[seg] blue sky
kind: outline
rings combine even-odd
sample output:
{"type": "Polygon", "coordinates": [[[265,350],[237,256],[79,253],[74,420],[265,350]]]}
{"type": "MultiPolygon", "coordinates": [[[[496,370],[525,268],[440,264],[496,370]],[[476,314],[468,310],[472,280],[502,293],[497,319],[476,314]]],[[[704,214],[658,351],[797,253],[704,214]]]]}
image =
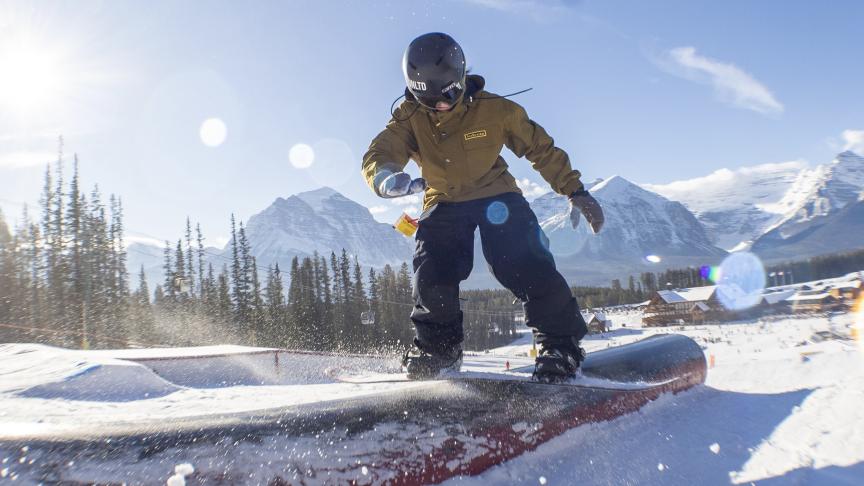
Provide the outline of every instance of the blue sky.
{"type": "MultiPolygon", "coordinates": [[[[617,174],[640,183],[661,183],[708,174],[716,169],[802,159],[814,165],[830,160],[840,149],[864,145],[861,45],[863,2],[749,1],[631,1],[440,0],[429,2],[394,1],[214,2],[139,1],[83,2],[13,1],[0,4],[0,205],[9,218],[21,213],[17,202],[36,203],[45,162],[56,152],[56,136],[65,136],[67,154],[78,153],[85,183],[124,197],[129,232],[163,239],[179,237],[187,214],[201,223],[212,244],[227,235],[230,212],[245,220],[279,197],[327,185],[374,209],[381,221],[394,220],[402,206],[376,199],[359,176],[360,159],[370,140],[386,124],[390,102],[404,90],[399,61],[405,47],[415,36],[430,31],[446,31],[461,42],[474,72],[486,76],[488,89],[501,94],[534,87],[516,99],[548,130],[588,180],[617,174]],[[201,141],[201,125],[207,118],[221,119],[227,131],[224,142],[212,148],[201,141]],[[308,143],[317,154],[311,168],[296,168],[288,158],[292,146],[308,143]]],[[[544,182],[526,162],[505,154],[514,174],[537,192],[544,182]]]]}

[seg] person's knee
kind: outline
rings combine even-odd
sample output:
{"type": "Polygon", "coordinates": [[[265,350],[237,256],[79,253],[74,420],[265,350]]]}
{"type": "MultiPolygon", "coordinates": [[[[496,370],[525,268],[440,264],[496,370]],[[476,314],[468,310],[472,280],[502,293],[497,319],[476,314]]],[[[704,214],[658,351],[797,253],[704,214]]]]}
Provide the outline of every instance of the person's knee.
{"type": "Polygon", "coordinates": [[[411,317],[413,318],[425,321],[438,322],[449,322],[455,320],[458,316],[460,309],[458,294],[458,287],[446,285],[423,285],[415,288],[415,307],[411,317]]]}

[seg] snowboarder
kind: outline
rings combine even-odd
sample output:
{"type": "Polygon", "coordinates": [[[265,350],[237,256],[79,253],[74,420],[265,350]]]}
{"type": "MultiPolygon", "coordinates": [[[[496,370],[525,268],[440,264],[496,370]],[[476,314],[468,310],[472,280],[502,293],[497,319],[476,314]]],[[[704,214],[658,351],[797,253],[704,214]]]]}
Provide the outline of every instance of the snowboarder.
{"type": "Polygon", "coordinates": [[[596,234],[605,222],[601,206],[584,188],[578,171],[572,169],[567,154],[557,146],[543,128],[530,119],[519,104],[484,90],[485,80],[479,75],[468,75],[463,51],[456,41],[444,33],[428,33],[413,40],[404,53],[402,67],[407,86],[404,100],[394,112],[386,128],[375,137],[363,158],[362,173],[373,191],[382,198],[394,198],[424,192],[423,211],[419,219],[414,258],[414,306],[411,317],[416,329],[415,347],[402,360],[410,378],[432,378],[444,369],[458,370],[462,363],[463,317],[459,300],[459,283],[468,277],[473,265],[474,230],[479,227],[484,256],[495,278],[522,301],[528,326],[532,327],[540,348],[533,377],[541,381],[562,381],[574,375],[585,355],[578,344],[588,329],[568,285],[556,268],[546,237],[500,153],[505,145],[518,156],[527,158],[556,193],[569,197],[571,223],[575,229],[582,214],[596,234]],[[411,158],[420,167],[421,177],[414,179],[403,170],[411,158]]]}

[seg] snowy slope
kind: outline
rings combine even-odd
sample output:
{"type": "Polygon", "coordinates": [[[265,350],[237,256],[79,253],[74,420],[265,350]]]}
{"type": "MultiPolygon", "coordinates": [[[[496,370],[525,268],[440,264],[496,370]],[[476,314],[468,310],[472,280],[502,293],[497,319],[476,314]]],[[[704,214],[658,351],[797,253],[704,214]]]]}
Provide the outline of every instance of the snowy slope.
{"type": "Polygon", "coordinates": [[[784,217],[785,211],[778,205],[808,166],[803,161],[792,161],[780,163],[765,164],[733,170],[720,169],[707,176],[663,184],[644,184],[642,187],[684,204],[705,226],[709,236],[716,245],[729,251],[743,242],[750,241],[760,236],[771,226],[784,217]]]}

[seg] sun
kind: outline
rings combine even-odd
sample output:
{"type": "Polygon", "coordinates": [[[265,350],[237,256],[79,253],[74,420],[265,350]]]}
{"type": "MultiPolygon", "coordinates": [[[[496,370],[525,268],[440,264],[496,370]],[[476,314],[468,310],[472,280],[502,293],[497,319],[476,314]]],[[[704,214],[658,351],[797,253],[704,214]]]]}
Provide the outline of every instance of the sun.
{"type": "Polygon", "coordinates": [[[64,85],[64,71],[59,53],[29,42],[8,42],[0,46],[0,111],[12,112],[24,116],[36,115],[58,102],[64,85]]]}

